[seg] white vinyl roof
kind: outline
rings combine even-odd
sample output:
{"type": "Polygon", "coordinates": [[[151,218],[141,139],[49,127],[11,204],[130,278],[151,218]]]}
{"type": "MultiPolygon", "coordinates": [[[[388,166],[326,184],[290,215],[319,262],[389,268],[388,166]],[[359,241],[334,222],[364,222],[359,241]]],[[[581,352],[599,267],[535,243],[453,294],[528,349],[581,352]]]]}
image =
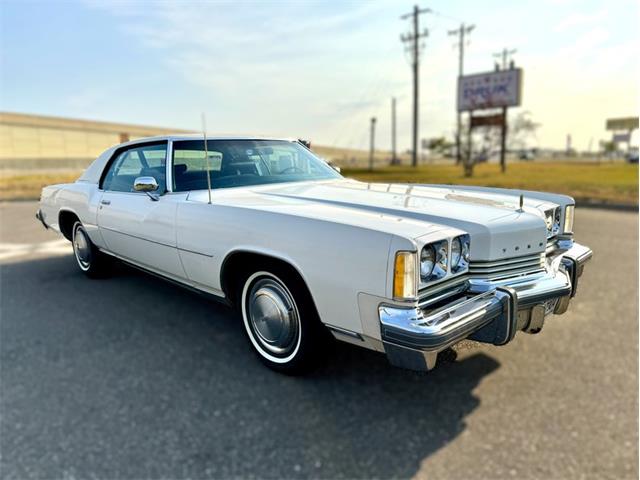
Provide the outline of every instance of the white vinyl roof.
{"type": "MultiPolygon", "coordinates": [[[[126,145],[155,141],[169,140],[173,141],[188,140],[203,140],[203,133],[194,133],[192,134],[182,134],[162,135],[149,137],[139,138],[117,145],[117,148],[126,145]]],[[[297,138],[288,138],[264,136],[229,135],[220,136],[216,135],[207,135],[207,140],[269,140],[292,141],[297,141],[297,138]]]]}

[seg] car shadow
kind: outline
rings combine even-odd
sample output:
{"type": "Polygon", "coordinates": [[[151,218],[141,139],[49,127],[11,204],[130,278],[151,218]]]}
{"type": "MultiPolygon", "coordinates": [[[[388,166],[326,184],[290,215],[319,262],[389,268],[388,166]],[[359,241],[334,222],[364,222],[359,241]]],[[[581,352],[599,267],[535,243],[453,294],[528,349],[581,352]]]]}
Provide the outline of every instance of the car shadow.
{"type": "Polygon", "coordinates": [[[333,345],[323,366],[307,377],[290,377],[275,373],[263,366],[250,349],[237,315],[225,306],[128,267],[117,268],[112,278],[91,281],[78,272],[69,255],[2,265],[0,278],[0,360],[2,379],[2,469],[9,477],[194,478],[218,477],[303,478],[369,478],[412,477],[424,459],[456,438],[465,428],[465,418],[481,403],[472,391],[483,378],[500,367],[495,360],[481,352],[461,361],[445,362],[426,375],[391,367],[382,354],[343,344],[333,345]]]}

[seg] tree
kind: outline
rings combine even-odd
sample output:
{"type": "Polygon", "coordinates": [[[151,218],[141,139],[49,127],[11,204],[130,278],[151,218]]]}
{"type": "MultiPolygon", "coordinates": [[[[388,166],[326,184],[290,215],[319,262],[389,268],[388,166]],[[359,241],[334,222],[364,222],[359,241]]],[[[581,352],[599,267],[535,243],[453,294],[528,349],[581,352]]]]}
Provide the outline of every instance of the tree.
{"type": "MultiPolygon", "coordinates": [[[[500,128],[493,126],[481,126],[473,129],[471,137],[467,137],[467,141],[462,143],[463,151],[463,167],[465,176],[471,177],[477,160],[482,157],[490,157],[492,153],[500,150],[501,146],[501,132],[500,128]]],[[[530,145],[532,140],[537,141],[536,133],[541,124],[533,121],[529,111],[522,111],[508,118],[507,139],[507,151],[521,150],[525,149],[530,145]]],[[[462,132],[468,132],[468,118],[463,123],[462,132]]]]}
{"type": "Polygon", "coordinates": [[[428,140],[428,146],[429,150],[441,154],[445,154],[449,152],[452,147],[453,147],[454,143],[449,141],[443,136],[439,137],[435,137],[428,140]]]}
{"type": "Polygon", "coordinates": [[[530,141],[534,139],[537,143],[537,131],[541,125],[541,124],[532,120],[530,111],[523,111],[517,113],[514,117],[509,120],[507,135],[507,146],[508,150],[521,150],[525,149],[530,145],[530,141]]]}

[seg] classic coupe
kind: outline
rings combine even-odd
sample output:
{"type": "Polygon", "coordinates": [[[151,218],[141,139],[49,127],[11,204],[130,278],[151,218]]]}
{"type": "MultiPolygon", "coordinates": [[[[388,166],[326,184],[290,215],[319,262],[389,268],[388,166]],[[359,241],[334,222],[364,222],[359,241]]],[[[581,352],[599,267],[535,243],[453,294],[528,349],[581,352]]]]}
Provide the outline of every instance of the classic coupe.
{"type": "Polygon", "coordinates": [[[147,138],[111,147],[97,158],[74,183],[44,187],[36,217],[46,227],[56,230],[72,243],[76,266],[90,278],[103,277],[115,258],[238,307],[251,348],[267,366],[285,373],[303,373],[321,358],[331,337],[384,353],[392,365],[424,371],[434,368],[439,353],[466,339],[497,345],[507,345],[519,331],[537,334],[551,315],[565,314],[592,250],[573,241],[574,201],[571,197],[537,192],[464,186],[366,183],[348,179],[297,140],[262,138],[210,138],[182,135],[147,138]]]}

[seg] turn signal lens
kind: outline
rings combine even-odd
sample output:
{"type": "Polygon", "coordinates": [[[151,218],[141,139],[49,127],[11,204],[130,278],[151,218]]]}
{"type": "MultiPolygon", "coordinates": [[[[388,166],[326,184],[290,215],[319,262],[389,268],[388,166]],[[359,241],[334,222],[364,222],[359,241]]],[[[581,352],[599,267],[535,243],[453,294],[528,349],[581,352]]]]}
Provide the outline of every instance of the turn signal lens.
{"type": "Polygon", "coordinates": [[[574,218],[574,214],[575,206],[573,205],[568,205],[565,210],[564,227],[564,233],[572,233],[573,229],[574,218]]]}
{"type": "Polygon", "coordinates": [[[417,255],[413,252],[396,252],[394,269],[393,292],[393,298],[401,300],[417,298],[417,284],[416,273],[417,255]]]}

